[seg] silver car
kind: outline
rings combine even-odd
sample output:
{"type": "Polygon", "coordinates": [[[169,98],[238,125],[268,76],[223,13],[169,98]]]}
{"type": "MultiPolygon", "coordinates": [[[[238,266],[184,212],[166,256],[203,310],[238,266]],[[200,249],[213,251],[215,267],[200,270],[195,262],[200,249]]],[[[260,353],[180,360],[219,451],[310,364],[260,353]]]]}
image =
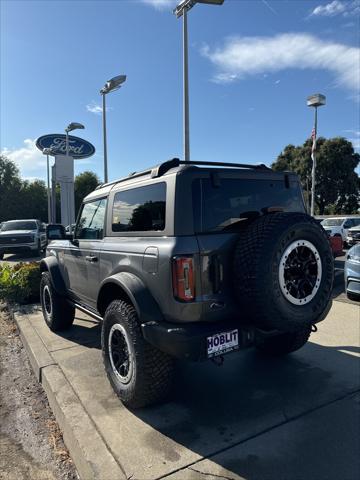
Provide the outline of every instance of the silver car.
{"type": "Polygon", "coordinates": [[[352,300],[360,301],[360,244],[355,244],[348,252],[346,258],[344,271],[345,275],[345,287],[348,298],[352,300]]]}
{"type": "Polygon", "coordinates": [[[37,256],[39,256],[42,250],[45,249],[47,243],[45,227],[39,220],[33,219],[27,219],[23,220],[11,220],[2,222],[0,230],[0,261],[6,252],[7,253],[31,252],[37,256]]]}

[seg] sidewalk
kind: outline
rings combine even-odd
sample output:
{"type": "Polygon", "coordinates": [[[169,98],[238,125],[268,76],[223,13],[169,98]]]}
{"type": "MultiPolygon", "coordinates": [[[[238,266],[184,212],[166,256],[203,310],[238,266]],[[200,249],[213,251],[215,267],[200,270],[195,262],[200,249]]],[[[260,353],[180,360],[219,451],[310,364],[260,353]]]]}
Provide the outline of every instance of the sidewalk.
{"type": "Polygon", "coordinates": [[[358,453],[360,447],[357,429],[359,417],[359,398],[354,394],[360,390],[360,365],[359,361],[360,313],[358,306],[335,301],[331,312],[304,348],[285,359],[268,359],[251,350],[228,356],[220,368],[209,362],[200,364],[182,363],[178,366],[174,402],[133,412],[124,408],[109,385],[102,365],[100,343],[100,327],[97,322],[78,312],[74,327],[64,335],[55,334],[48,330],[38,309],[29,314],[16,313],[16,319],[33,367],[46,392],[73,459],[82,479],[116,480],[123,479],[153,480],[165,477],[178,480],[212,478],[288,480],[357,479],[360,473],[358,453]]]}

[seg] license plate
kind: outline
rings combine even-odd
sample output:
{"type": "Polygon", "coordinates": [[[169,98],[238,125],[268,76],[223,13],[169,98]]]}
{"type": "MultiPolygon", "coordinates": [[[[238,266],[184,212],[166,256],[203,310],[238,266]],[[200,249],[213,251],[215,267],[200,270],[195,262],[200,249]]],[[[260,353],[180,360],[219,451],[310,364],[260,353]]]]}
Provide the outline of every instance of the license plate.
{"type": "Polygon", "coordinates": [[[207,337],[207,354],[208,358],[224,354],[238,349],[239,347],[238,329],[233,329],[235,330],[215,334],[211,336],[207,337]]]}

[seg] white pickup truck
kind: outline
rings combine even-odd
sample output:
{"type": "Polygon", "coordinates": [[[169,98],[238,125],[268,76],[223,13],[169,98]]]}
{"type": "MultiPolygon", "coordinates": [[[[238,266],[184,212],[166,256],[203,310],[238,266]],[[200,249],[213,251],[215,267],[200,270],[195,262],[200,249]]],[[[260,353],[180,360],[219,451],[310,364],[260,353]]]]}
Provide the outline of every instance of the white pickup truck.
{"type": "Polygon", "coordinates": [[[346,216],[342,217],[337,217],[322,219],[321,224],[327,233],[331,236],[341,236],[344,243],[347,243],[348,230],[353,227],[360,225],[360,216],[346,216]]]}
{"type": "Polygon", "coordinates": [[[42,250],[46,248],[47,241],[46,236],[45,225],[38,220],[34,219],[27,219],[23,220],[11,220],[2,222],[0,229],[0,260],[2,259],[5,253],[17,253],[26,251],[34,253],[38,256],[42,250]]]}

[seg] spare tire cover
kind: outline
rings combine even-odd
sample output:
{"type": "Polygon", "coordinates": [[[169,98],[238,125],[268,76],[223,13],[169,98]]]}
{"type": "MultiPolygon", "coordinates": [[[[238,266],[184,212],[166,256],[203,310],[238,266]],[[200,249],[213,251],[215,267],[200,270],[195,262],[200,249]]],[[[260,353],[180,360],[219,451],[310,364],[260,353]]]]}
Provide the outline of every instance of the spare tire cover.
{"type": "Polygon", "coordinates": [[[256,327],[286,331],[293,331],[320,322],[330,310],[334,271],[333,257],[327,236],[323,228],[311,216],[301,213],[271,213],[255,220],[240,236],[235,248],[233,273],[236,298],[241,308],[241,315],[247,323],[252,322],[256,327]]]}

